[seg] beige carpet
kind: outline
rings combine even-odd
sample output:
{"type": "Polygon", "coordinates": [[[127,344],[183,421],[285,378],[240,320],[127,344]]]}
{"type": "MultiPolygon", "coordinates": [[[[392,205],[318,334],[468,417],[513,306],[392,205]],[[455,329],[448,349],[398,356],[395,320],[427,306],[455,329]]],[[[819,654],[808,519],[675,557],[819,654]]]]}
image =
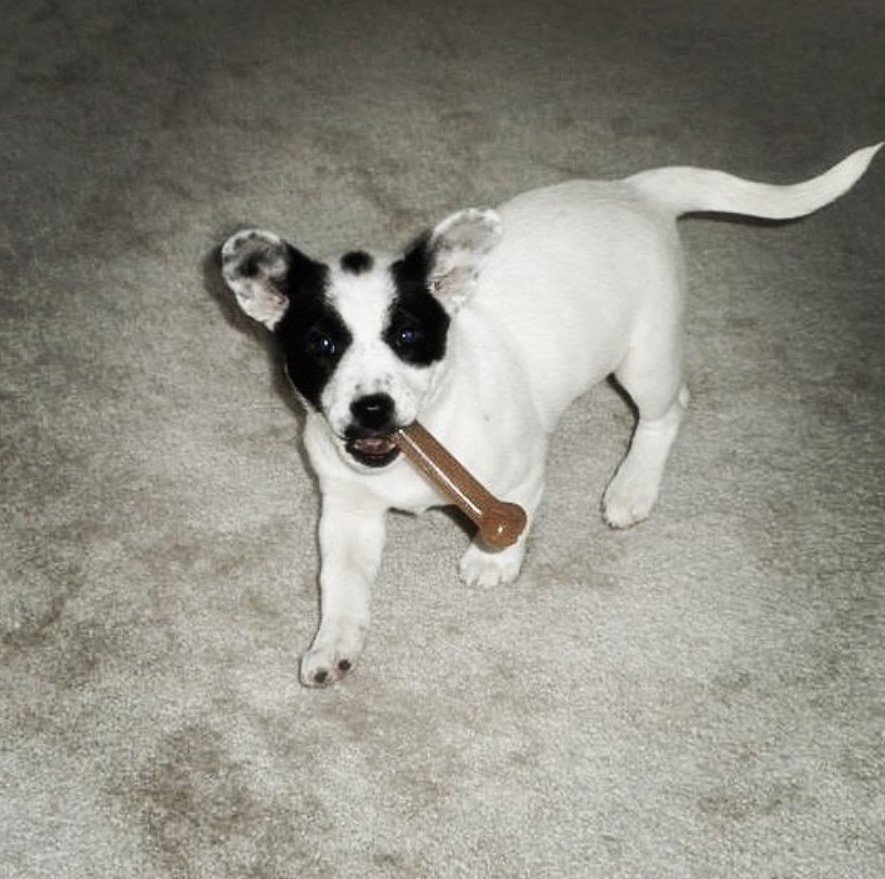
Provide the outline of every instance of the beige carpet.
{"type": "Polygon", "coordinates": [[[444,2],[3,1],[0,90],[0,874],[10,879],[471,877],[865,879],[885,875],[885,257],[885,162],[881,157],[847,198],[803,222],[767,226],[696,219],[683,223],[689,278],[689,381],[695,397],[652,520],[624,534],[606,529],[598,502],[629,436],[631,413],[610,386],[601,386],[571,409],[553,446],[549,490],[522,578],[510,589],[474,593],[454,573],[467,538],[446,515],[393,516],[375,604],[375,629],[361,665],[345,685],[317,693],[299,687],[296,665],[317,624],[316,490],[298,449],[299,419],[259,336],[236,317],[206,257],[240,223],[279,229],[315,255],[357,245],[396,247],[455,208],[496,203],[525,188],[577,176],[616,177],[662,163],[694,163],[779,182],[799,180],[885,135],[885,5],[870,2],[444,2]]]}

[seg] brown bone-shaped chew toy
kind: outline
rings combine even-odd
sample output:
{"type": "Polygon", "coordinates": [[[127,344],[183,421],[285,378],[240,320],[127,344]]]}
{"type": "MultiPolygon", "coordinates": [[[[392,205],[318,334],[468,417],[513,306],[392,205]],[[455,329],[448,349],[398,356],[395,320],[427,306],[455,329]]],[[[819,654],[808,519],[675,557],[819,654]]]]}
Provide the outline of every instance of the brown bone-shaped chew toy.
{"type": "Polygon", "coordinates": [[[417,421],[397,431],[393,438],[397,445],[410,461],[477,525],[483,542],[492,549],[504,549],[515,543],[525,528],[527,520],[525,512],[519,505],[499,500],[480,483],[417,421]]]}

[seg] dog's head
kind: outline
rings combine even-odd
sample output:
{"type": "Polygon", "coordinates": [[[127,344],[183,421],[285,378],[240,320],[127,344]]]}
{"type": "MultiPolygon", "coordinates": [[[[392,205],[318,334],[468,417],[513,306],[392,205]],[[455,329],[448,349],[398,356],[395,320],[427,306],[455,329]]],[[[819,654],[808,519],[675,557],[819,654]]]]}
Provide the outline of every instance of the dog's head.
{"type": "Polygon", "coordinates": [[[324,416],[347,460],[359,467],[381,468],[392,462],[399,451],[390,438],[395,430],[416,420],[444,365],[449,324],[474,289],[482,261],[502,237],[501,221],[493,211],[470,209],[453,215],[419,238],[401,255],[392,259],[354,250],[326,263],[313,260],[276,235],[258,230],[244,230],[230,237],[222,248],[222,273],[244,311],[273,331],[280,344],[288,377],[307,405],[324,416]]]}

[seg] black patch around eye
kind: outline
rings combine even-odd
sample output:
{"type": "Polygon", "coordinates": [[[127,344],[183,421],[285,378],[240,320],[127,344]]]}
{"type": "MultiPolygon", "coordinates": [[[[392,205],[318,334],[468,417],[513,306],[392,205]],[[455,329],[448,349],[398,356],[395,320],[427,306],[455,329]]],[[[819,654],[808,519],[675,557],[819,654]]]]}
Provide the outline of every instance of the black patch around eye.
{"type": "Polygon", "coordinates": [[[374,263],[373,257],[369,254],[363,251],[351,251],[344,254],[340,257],[340,264],[343,270],[355,274],[360,274],[371,269],[374,263]]]}
{"type": "Polygon", "coordinates": [[[290,270],[284,282],[290,305],[274,331],[285,362],[288,376],[295,387],[312,407],[319,410],[321,394],[346,349],[352,341],[352,337],[336,310],[331,306],[326,295],[329,274],[326,265],[314,262],[296,251],[297,259],[290,254],[290,270]]]}
{"type": "Polygon", "coordinates": [[[417,291],[429,292],[430,277],[433,261],[433,252],[430,246],[430,232],[424,232],[408,246],[403,256],[391,266],[391,272],[398,291],[406,294],[417,291]]]}
{"type": "Polygon", "coordinates": [[[440,303],[430,292],[429,286],[433,257],[429,244],[429,235],[425,234],[416,240],[401,258],[390,267],[396,293],[389,310],[388,324],[384,332],[385,341],[403,361],[420,366],[426,366],[443,358],[446,348],[446,339],[450,318],[440,303]],[[404,343],[404,335],[410,336],[409,342],[404,343]]]}

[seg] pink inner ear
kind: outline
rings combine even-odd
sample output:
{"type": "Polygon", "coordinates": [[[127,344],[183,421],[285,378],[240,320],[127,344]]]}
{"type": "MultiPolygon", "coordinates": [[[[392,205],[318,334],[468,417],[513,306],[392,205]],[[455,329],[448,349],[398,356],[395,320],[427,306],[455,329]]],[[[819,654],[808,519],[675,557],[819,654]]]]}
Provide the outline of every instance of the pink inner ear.
{"type": "Polygon", "coordinates": [[[433,291],[444,305],[451,308],[460,306],[469,296],[473,289],[477,274],[476,268],[472,265],[459,265],[455,264],[438,274],[434,274],[432,285],[433,291]]]}
{"type": "Polygon", "coordinates": [[[236,295],[237,300],[246,314],[271,329],[275,326],[285,312],[288,302],[284,294],[278,289],[276,281],[267,271],[263,270],[251,277],[245,277],[235,274],[225,273],[225,279],[236,295]]]}
{"type": "Polygon", "coordinates": [[[268,287],[268,297],[271,304],[278,307],[282,310],[286,303],[286,298],[272,287],[268,287]]]}

